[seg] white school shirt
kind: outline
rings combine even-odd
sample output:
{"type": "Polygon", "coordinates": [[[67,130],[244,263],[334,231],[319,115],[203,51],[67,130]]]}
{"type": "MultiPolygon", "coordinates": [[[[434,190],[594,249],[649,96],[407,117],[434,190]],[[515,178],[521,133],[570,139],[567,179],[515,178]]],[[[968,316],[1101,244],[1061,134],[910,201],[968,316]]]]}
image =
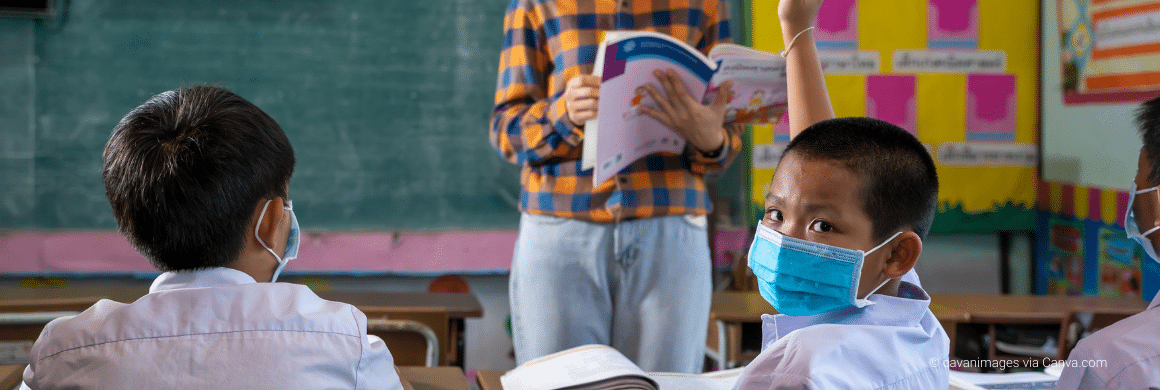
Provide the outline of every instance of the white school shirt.
{"type": "Polygon", "coordinates": [[[1133,389],[1160,388],[1160,307],[1160,293],[1158,293],[1145,311],[1119,321],[1081,340],[1071,352],[1055,389],[1133,389]]]}
{"type": "Polygon", "coordinates": [[[869,297],[875,304],[860,308],[850,307],[812,316],[763,315],[763,351],[743,370],[735,389],[747,390],[788,389],[945,389],[949,387],[949,339],[929,308],[930,298],[922,288],[902,280],[896,297],[874,294],[869,297]]]}
{"type": "Polygon", "coordinates": [[[223,389],[402,389],[391,355],[379,337],[367,337],[365,314],[348,304],[323,300],[305,286],[286,283],[257,283],[247,274],[229,267],[204,270],[162,273],[152,284],[150,293],[129,305],[103,299],[79,315],[56,319],[47,325],[31,350],[31,361],[22,378],[31,389],[223,389]]]}

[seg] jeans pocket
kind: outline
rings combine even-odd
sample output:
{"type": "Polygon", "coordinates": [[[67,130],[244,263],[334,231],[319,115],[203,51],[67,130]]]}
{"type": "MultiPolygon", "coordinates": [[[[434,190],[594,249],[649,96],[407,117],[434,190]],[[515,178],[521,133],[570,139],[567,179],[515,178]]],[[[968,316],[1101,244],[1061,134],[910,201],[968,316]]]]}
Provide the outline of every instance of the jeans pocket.
{"type": "Polygon", "coordinates": [[[707,217],[704,215],[685,215],[681,217],[685,223],[694,228],[698,229],[703,230],[707,229],[707,217]]]}
{"type": "Polygon", "coordinates": [[[545,215],[526,213],[521,214],[521,226],[527,225],[530,226],[553,226],[562,224],[570,220],[567,218],[549,215],[545,215]]]}

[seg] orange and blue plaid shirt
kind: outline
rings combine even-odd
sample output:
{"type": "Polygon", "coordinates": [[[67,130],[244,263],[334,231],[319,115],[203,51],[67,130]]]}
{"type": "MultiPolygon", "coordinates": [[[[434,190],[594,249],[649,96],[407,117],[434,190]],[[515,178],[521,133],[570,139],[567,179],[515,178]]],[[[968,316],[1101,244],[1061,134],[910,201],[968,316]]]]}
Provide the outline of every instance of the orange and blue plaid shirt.
{"type": "Polygon", "coordinates": [[[682,40],[706,53],[715,43],[730,42],[727,0],[511,0],[505,18],[505,32],[489,138],[494,148],[507,160],[522,167],[520,209],[524,212],[597,222],[603,222],[673,215],[705,215],[712,206],[703,181],[706,171],[723,169],[742,150],[741,127],[725,126],[728,135],[723,151],[711,159],[689,145],[683,154],[659,153],[644,157],[601,184],[593,186],[591,169],[581,170],[581,158],[584,132],[567,117],[563,95],[568,80],[582,74],[591,74],[602,32],[613,30],[645,30],[665,33],[682,40]]]}

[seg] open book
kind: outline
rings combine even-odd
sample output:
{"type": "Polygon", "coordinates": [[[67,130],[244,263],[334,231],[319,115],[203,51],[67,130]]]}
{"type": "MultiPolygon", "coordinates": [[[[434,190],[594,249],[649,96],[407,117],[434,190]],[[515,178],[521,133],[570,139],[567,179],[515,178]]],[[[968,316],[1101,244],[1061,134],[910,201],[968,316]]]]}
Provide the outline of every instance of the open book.
{"type": "Polygon", "coordinates": [[[586,345],[563,351],[524,363],[500,377],[504,390],[549,390],[553,389],[592,390],[617,389],[638,390],[678,389],[687,390],[730,390],[740,374],[741,368],[704,374],[646,373],[615,349],[602,345],[586,345]]]}
{"type": "Polygon", "coordinates": [[[725,118],[725,124],[771,123],[777,121],[787,107],[785,60],[778,55],[731,44],[715,45],[707,57],[691,46],[666,34],[646,31],[616,31],[607,33],[597,52],[594,74],[602,78],[597,119],[586,123],[582,165],[583,169],[595,168],[594,185],[599,184],[641,157],[658,152],[683,153],[685,138],[641,111],[640,106],[658,107],[643,86],[652,83],[663,95],[664,89],[652,71],[674,69],[694,98],[707,104],[717,97],[720,84],[733,79],[732,94],[720,96],[728,100],[725,118]]]}

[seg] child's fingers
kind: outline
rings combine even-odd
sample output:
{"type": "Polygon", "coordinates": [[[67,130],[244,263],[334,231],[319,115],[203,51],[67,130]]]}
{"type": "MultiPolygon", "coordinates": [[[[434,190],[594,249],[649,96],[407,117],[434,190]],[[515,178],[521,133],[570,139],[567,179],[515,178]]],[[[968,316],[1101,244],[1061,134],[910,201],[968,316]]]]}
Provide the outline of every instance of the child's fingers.
{"type": "Polygon", "coordinates": [[[674,128],[669,117],[658,112],[651,107],[641,105],[643,106],[639,106],[640,111],[651,117],[655,119],[659,122],[670,128],[674,128]]]}
{"type": "Polygon", "coordinates": [[[664,96],[662,96],[655,86],[648,84],[646,86],[646,90],[661,110],[666,116],[673,116],[675,113],[675,107],[673,107],[670,101],[664,96]]]}

